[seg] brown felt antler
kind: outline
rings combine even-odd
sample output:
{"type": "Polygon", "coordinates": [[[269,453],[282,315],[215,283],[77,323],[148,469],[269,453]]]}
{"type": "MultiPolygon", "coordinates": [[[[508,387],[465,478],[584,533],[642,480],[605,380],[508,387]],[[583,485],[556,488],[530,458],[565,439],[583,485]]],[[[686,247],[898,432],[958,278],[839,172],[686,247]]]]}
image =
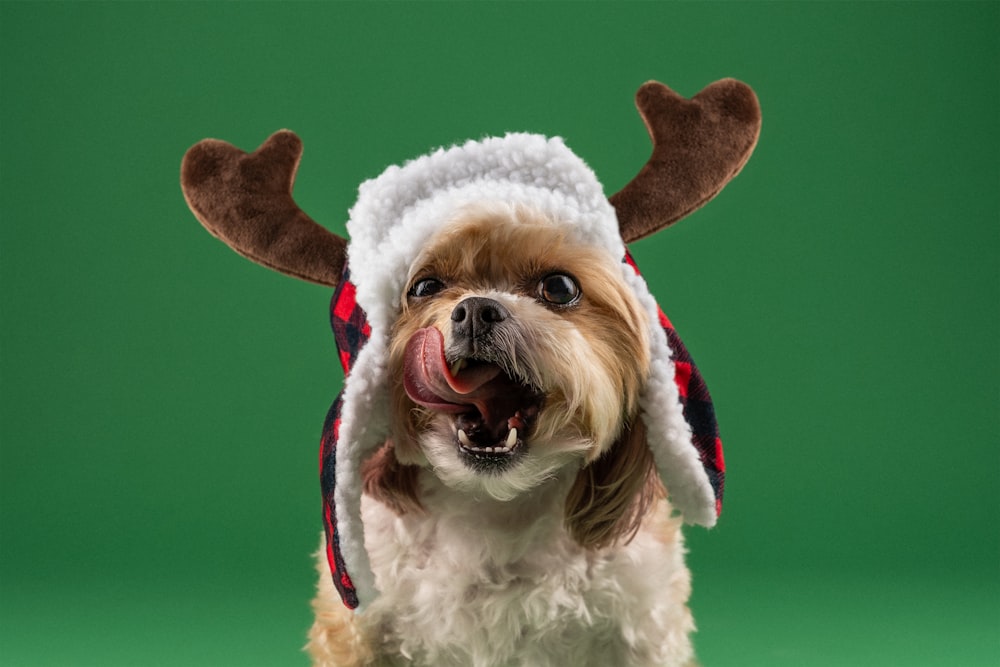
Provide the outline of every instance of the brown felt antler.
{"type": "MultiPolygon", "coordinates": [[[[223,141],[207,139],[193,146],[184,157],[181,174],[182,189],[191,209],[209,231],[239,253],[257,263],[291,276],[329,286],[337,286],[346,258],[346,240],[326,230],[306,215],[292,199],[292,189],[303,146],[297,135],[284,129],[272,135],[250,155],[223,141]]],[[[634,179],[610,199],[617,213],[622,239],[627,243],[651,234],[684,217],[711,199],[739,172],[755,146],[760,128],[760,111],[755,93],[746,85],[730,78],[711,84],[688,101],[659,82],[647,82],[638,91],[635,101],[653,142],[652,156],[634,179]]]]}
{"type": "Polygon", "coordinates": [[[330,232],[307,216],[295,203],[291,194],[303,144],[293,132],[282,130],[272,135],[254,153],[248,154],[223,141],[206,139],[193,146],[184,156],[181,172],[181,185],[190,208],[207,230],[242,255],[259,264],[294,277],[329,286],[337,286],[346,258],[346,240],[330,232]]]}
{"type": "Polygon", "coordinates": [[[724,79],[711,84],[688,101],[663,84],[653,81],[645,83],[636,94],[636,105],[645,123],[653,144],[652,156],[634,179],[609,199],[616,210],[623,240],[628,243],[652,234],[691,213],[711,199],[740,171],[756,145],[761,123],[760,109],[756,96],[749,86],[733,79],[724,79]]]}

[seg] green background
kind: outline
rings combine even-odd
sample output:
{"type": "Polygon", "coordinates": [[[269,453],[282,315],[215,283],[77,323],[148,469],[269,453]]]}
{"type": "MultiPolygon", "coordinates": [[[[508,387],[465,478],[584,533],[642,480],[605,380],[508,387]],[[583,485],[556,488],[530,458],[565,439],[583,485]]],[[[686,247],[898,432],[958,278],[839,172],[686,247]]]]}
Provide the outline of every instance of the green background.
{"type": "Polygon", "coordinates": [[[341,382],[327,321],[328,289],[293,281],[250,264],[205,234],[186,208],[178,186],[179,158],[190,144],[212,135],[251,149],[277,128],[294,128],[306,143],[295,196],[313,217],[340,232],[360,181],[432,147],[512,129],[563,135],[613,193],[643,165],[650,148],[631,99],[641,82],[655,77],[689,97],[713,80],[731,75],[751,83],[760,97],[765,121],[759,147],[742,174],[715,201],[677,226],[634,247],[639,265],[701,366],[717,403],[729,470],[725,513],[716,530],[690,529],[698,653],[706,665],[996,665],[1000,659],[1000,418],[1000,166],[1000,3],[500,4],[44,4],[0,3],[0,446],[0,663],[7,665],[302,665],[320,517],[316,456],[321,421],[341,382]]]}

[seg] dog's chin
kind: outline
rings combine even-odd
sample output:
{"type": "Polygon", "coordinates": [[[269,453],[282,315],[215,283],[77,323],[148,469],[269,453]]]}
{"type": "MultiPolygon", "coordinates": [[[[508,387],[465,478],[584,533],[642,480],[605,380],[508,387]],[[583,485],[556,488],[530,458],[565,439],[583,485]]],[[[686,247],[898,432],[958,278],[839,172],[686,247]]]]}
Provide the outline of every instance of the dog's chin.
{"type": "Polygon", "coordinates": [[[512,388],[500,401],[493,400],[491,410],[492,414],[485,415],[475,408],[455,415],[439,414],[438,420],[450,423],[453,442],[460,461],[474,473],[488,475],[500,475],[514,466],[528,453],[528,445],[544,403],[544,397],[532,388],[508,381],[512,388]]]}
{"type": "Polygon", "coordinates": [[[418,437],[422,451],[437,477],[447,486],[474,496],[486,496],[503,501],[512,500],[558,476],[560,470],[578,467],[593,444],[576,433],[548,438],[543,442],[533,439],[544,418],[544,400],[528,392],[529,402],[509,419],[512,425],[498,430],[485,424],[477,413],[452,414],[447,412],[435,412],[425,421],[426,427],[418,437]]]}

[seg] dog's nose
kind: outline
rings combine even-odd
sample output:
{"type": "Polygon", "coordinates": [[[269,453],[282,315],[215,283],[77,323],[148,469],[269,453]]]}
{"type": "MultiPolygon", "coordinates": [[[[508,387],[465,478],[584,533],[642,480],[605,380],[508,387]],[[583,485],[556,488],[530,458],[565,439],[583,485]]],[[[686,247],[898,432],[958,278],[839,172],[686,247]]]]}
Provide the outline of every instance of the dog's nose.
{"type": "Polygon", "coordinates": [[[458,304],[450,315],[453,322],[453,333],[457,336],[475,340],[489,333],[496,325],[509,317],[509,311],[501,304],[495,300],[483,297],[469,297],[458,304]]]}

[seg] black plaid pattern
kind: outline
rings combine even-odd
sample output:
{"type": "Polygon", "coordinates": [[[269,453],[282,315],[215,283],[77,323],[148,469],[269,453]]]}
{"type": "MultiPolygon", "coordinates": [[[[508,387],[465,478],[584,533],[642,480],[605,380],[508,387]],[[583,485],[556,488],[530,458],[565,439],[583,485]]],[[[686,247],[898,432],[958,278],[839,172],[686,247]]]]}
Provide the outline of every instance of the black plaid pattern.
{"type": "Polygon", "coordinates": [[[343,399],[342,391],[337,397],[326,417],[321,440],[320,461],[320,476],[323,499],[323,523],[327,542],[326,555],[333,578],[333,582],[346,606],[354,610],[358,605],[357,593],[346,568],[340,546],[340,539],[336,521],[336,510],[334,494],[336,483],[335,475],[336,467],[336,447],[339,436],[340,422],[340,415],[343,399]]]}
{"type": "Polygon", "coordinates": [[[370,327],[367,322],[364,311],[356,304],[356,287],[350,280],[350,268],[346,264],[331,302],[330,318],[340,359],[345,375],[353,365],[364,344],[370,338],[370,327]]]}
{"type": "MultiPolygon", "coordinates": [[[[336,520],[335,490],[336,486],[336,453],[340,430],[343,395],[342,391],[337,397],[326,417],[321,438],[320,459],[320,477],[323,502],[323,520],[327,544],[326,553],[334,584],[347,608],[356,609],[359,603],[356,590],[346,569],[340,545],[340,537],[336,520]]],[[[356,288],[350,281],[350,269],[346,266],[331,301],[330,317],[340,360],[346,375],[354,365],[358,355],[370,336],[370,329],[363,311],[356,303],[356,288]]]]}
{"type": "MultiPolygon", "coordinates": [[[[705,382],[687,349],[684,345],[669,319],[658,306],[659,322],[666,333],[669,346],[672,350],[675,367],[675,381],[677,385],[685,419],[692,428],[692,443],[699,453],[700,459],[715,495],[717,516],[721,512],[724,487],[725,469],[722,445],[713,404],[705,382]]],[[[627,253],[624,261],[639,274],[639,270],[633,258],[627,253]]]]}

